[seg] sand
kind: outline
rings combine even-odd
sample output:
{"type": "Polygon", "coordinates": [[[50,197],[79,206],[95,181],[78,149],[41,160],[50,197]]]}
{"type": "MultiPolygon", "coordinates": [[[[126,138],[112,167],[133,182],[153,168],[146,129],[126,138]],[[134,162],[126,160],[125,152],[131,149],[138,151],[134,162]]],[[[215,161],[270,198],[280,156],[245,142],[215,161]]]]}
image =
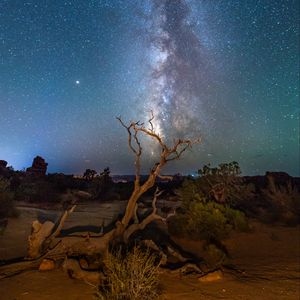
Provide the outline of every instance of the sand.
{"type": "MultiPolygon", "coordinates": [[[[201,282],[194,276],[181,277],[177,274],[164,270],[159,277],[162,287],[161,299],[179,300],[183,299],[227,299],[233,300],[242,299],[246,300],[261,299],[271,300],[282,299],[300,299],[300,227],[286,227],[278,225],[266,225],[251,221],[252,233],[235,233],[225,242],[231,256],[231,263],[242,272],[240,273],[225,269],[223,278],[213,282],[201,282]]],[[[69,278],[68,275],[59,270],[45,272],[33,271],[28,271],[10,278],[0,280],[0,300],[37,299],[54,299],[58,300],[79,299],[85,300],[94,299],[95,288],[83,282],[69,278]]],[[[25,208],[20,211],[22,215],[17,219],[10,219],[8,226],[3,236],[0,236],[0,260],[24,255],[26,251],[26,241],[30,228],[31,221],[38,215],[47,215],[56,218],[60,213],[56,211],[46,211],[29,208],[25,208]]],[[[175,239],[182,247],[198,255],[201,251],[201,243],[196,241],[190,241],[183,239],[175,239]]],[[[77,214],[78,220],[83,221],[87,217],[91,221],[88,210],[77,214]]],[[[76,221],[76,214],[70,222],[69,226],[74,225],[76,221]]],[[[115,207],[105,208],[111,212],[115,207]]]]}

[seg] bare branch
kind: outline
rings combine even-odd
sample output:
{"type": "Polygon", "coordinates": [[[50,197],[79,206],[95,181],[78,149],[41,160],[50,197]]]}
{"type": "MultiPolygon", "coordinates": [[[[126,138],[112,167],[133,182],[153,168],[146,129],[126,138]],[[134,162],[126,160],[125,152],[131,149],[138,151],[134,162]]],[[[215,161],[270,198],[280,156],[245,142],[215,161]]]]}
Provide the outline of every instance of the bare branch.
{"type": "Polygon", "coordinates": [[[158,175],[157,177],[161,179],[161,180],[172,181],[173,180],[173,176],[163,175],[158,175]]]}
{"type": "Polygon", "coordinates": [[[61,230],[63,227],[66,220],[71,213],[75,210],[76,206],[77,205],[73,205],[71,208],[71,209],[65,211],[62,217],[61,218],[59,223],[54,233],[51,234],[50,238],[52,238],[56,237],[60,234],[61,230]]]}
{"type": "Polygon", "coordinates": [[[156,205],[157,199],[163,192],[164,191],[159,191],[157,187],[152,202],[152,211],[150,215],[149,215],[139,223],[135,223],[129,226],[124,233],[124,240],[127,242],[130,236],[135,232],[139,230],[143,230],[146,226],[155,220],[163,220],[163,218],[157,214],[157,209],[156,205]]]}
{"type": "Polygon", "coordinates": [[[161,136],[155,131],[153,123],[154,116],[151,110],[151,115],[148,121],[150,128],[145,128],[144,124],[139,122],[132,122],[128,127],[124,124],[120,117],[118,119],[123,127],[128,131],[128,142],[130,149],[135,153],[135,169],[136,177],[134,190],[128,202],[125,212],[125,214],[121,221],[125,231],[134,216],[135,206],[141,195],[155,185],[155,181],[158,176],[163,179],[171,180],[173,178],[160,175],[161,170],[166,163],[180,158],[183,153],[194,144],[199,143],[200,139],[195,141],[178,139],[174,141],[174,145],[172,147],[168,147],[161,136]],[[140,160],[142,153],[142,149],[140,141],[138,137],[139,132],[143,133],[146,136],[153,138],[161,146],[160,159],[152,168],[147,180],[141,186],[140,181],[140,160]],[[132,147],[132,138],[133,138],[137,147],[132,147]]]}
{"type": "Polygon", "coordinates": [[[132,123],[128,126],[122,121],[121,117],[117,117],[117,118],[123,127],[127,130],[128,134],[128,145],[129,147],[135,155],[136,156],[135,160],[136,178],[135,183],[137,187],[139,186],[140,174],[140,159],[142,152],[142,148],[139,140],[137,136],[139,127],[143,127],[143,123],[140,123],[140,121],[134,122],[130,122],[132,123]],[[135,142],[137,146],[137,150],[132,144],[132,129],[134,130],[134,134],[133,137],[135,142]]]}
{"type": "Polygon", "coordinates": [[[135,224],[139,223],[139,221],[137,213],[138,207],[137,203],[135,204],[134,215],[134,222],[135,224]]]}
{"type": "Polygon", "coordinates": [[[125,124],[120,117],[117,117],[117,121],[118,119],[119,121],[123,127],[127,130],[128,134],[128,144],[130,149],[136,154],[137,154],[137,153],[136,149],[132,146],[132,137],[131,128],[135,125],[132,123],[128,126],[125,125],[125,124]]]}
{"type": "Polygon", "coordinates": [[[148,121],[150,125],[150,131],[153,132],[154,131],[154,127],[152,122],[154,118],[154,115],[152,109],[151,112],[151,116],[149,120],[148,121]]]}

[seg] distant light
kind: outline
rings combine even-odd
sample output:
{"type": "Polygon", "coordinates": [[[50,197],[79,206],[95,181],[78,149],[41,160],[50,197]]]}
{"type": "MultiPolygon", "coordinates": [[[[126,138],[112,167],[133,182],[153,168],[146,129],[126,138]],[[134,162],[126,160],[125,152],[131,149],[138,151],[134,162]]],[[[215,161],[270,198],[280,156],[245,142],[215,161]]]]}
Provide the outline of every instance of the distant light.
{"type": "Polygon", "coordinates": [[[75,81],[76,85],[79,85],[81,83],[79,82],[81,81],[77,80],[75,81]]]}

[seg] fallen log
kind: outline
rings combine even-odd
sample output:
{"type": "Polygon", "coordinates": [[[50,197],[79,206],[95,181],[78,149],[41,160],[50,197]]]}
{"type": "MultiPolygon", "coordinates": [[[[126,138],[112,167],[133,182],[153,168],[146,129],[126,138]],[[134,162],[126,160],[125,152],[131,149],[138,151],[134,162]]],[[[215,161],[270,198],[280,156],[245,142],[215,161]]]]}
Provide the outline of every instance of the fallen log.
{"type": "Polygon", "coordinates": [[[0,267],[0,280],[4,278],[10,277],[21,273],[25,271],[33,270],[38,269],[39,266],[43,259],[44,258],[40,258],[33,261],[24,261],[16,263],[13,263],[8,265],[4,265],[0,267]]]}

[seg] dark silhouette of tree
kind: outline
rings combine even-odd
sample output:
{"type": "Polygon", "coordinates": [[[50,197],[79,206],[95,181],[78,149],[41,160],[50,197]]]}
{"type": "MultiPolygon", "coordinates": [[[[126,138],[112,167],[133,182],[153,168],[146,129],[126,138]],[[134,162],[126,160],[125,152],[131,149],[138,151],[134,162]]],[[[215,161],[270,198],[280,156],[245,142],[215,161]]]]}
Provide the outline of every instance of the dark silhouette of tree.
{"type": "Polygon", "coordinates": [[[93,180],[93,179],[97,173],[95,170],[91,169],[86,169],[83,175],[83,178],[89,181],[93,180]]]}

